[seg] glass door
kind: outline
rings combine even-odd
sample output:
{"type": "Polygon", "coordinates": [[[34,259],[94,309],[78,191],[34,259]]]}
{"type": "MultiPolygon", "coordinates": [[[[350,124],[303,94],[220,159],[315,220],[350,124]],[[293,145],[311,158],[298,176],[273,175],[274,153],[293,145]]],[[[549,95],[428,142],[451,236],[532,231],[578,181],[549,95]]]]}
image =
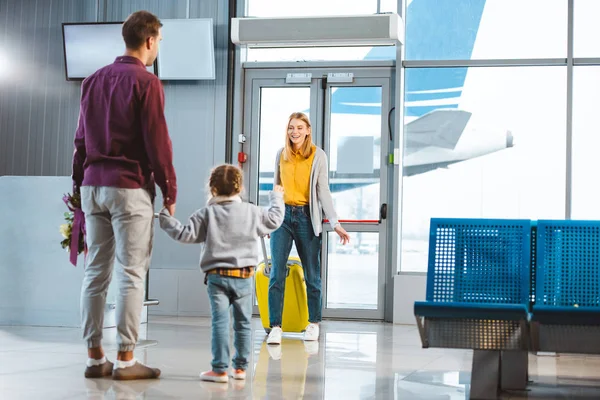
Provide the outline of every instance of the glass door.
{"type": "MultiPolygon", "coordinates": [[[[262,206],[269,206],[268,193],[273,189],[275,162],[277,151],[284,146],[289,115],[298,111],[304,112],[312,119],[317,117],[311,114],[316,105],[316,93],[312,82],[304,84],[287,84],[285,79],[272,78],[268,75],[246,80],[245,118],[244,123],[245,128],[246,144],[249,153],[248,162],[244,167],[248,189],[248,200],[262,206]]],[[[294,245],[291,250],[290,257],[298,257],[298,253],[294,245]]],[[[270,247],[269,238],[265,238],[267,253],[270,258],[270,247]]],[[[257,298],[254,298],[254,313],[258,314],[257,298]]],[[[259,249],[262,258],[262,245],[259,249]]]]}
{"type": "Polygon", "coordinates": [[[352,82],[341,84],[324,84],[324,147],[329,159],[329,182],[336,211],[344,228],[351,234],[350,245],[340,246],[338,235],[326,224],[327,233],[323,241],[323,266],[325,287],[324,296],[324,317],[384,319],[386,225],[385,214],[387,191],[388,117],[390,92],[390,80],[385,78],[355,78],[352,82]]]}
{"type": "MultiPolygon", "coordinates": [[[[313,127],[313,142],[327,152],[329,164],[329,182],[335,208],[343,226],[350,234],[351,244],[340,246],[338,237],[325,220],[321,262],[322,266],[323,314],[324,318],[383,319],[384,313],[386,222],[381,213],[387,200],[388,114],[390,106],[390,89],[391,69],[356,71],[351,83],[331,84],[327,82],[327,72],[340,72],[339,68],[331,70],[319,68],[314,70],[250,69],[245,71],[244,130],[248,160],[243,166],[246,174],[249,200],[263,206],[268,205],[268,193],[273,186],[276,153],[285,144],[287,119],[291,113],[298,111],[308,114],[313,127]],[[303,83],[289,83],[289,73],[310,75],[310,79],[303,83]]],[[[290,257],[298,257],[294,246],[290,257]]],[[[267,251],[270,251],[267,238],[267,251]]]]}

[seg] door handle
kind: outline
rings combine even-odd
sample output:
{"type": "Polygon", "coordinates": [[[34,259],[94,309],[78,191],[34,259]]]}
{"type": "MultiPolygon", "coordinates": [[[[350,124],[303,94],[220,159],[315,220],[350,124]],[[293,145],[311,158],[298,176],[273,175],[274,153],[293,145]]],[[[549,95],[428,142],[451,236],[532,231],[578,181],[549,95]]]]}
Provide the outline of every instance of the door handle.
{"type": "Polygon", "coordinates": [[[379,218],[379,223],[381,223],[381,221],[386,219],[387,217],[387,204],[385,203],[383,203],[380,208],[380,212],[379,214],[380,220],[379,218]]]}

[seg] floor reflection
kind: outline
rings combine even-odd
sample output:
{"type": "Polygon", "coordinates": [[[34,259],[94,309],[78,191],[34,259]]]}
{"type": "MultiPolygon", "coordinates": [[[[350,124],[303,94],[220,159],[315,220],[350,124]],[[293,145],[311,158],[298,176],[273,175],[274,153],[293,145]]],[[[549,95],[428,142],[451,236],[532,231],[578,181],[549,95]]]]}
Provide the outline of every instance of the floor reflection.
{"type": "MultiPolygon", "coordinates": [[[[416,327],[376,323],[329,321],[323,322],[320,342],[305,343],[299,334],[285,335],[281,346],[268,346],[264,341],[266,336],[259,320],[255,321],[253,340],[254,348],[247,381],[231,381],[227,384],[200,382],[197,374],[210,368],[210,319],[153,317],[135,353],[140,361],[162,369],[162,378],[156,381],[114,382],[109,379],[83,379],[85,352],[79,329],[31,327],[0,327],[0,399],[91,399],[95,400],[116,399],[365,399],[453,400],[468,398],[472,352],[459,350],[421,349],[416,327]]],[[[566,356],[538,357],[531,355],[529,369],[532,383],[526,392],[503,393],[500,399],[600,399],[600,357],[566,356]]],[[[107,354],[112,361],[117,348],[114,328],[105,331],[107,354]]]]}

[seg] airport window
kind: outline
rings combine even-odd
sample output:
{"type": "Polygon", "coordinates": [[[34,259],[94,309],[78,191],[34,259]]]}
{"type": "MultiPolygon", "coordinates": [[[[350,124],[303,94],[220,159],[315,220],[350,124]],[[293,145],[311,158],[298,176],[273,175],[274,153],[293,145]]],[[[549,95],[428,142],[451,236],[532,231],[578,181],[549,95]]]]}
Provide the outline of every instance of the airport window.
{"type": "Polygon", "coordinates": [[[600,25],[598,25],[598,16],[600,13],[600,2],[597,0],[574,0],[574,57],[600,57],[600,43],[598,40],[600,33],[600,25]]]}
{"type": "MultiPolygon", "coordinates": [[[[472,67],[468,68],[418,68],[406,70],[405,117],[405,148],[403,194],[402,271],[426,272],[427,268],[429,221],[431,217],[563,219],[565,211],[566,147],[566,67],[472,67]]],[[[596,109],[600,104],[600,84],[590,91],[596,91],[596,109]]]]}
{"type": "MultiPolygon", "coordinates": [[[[263,16],[302,15],[350,15],[376,12],[378,2],[380,12],[398,12],[405,17],[405,146],[402,223],[402,272],[425,272],[427,268],[429,222],[432,217],[559,219],[567,218],[600,219],[600,197],[594,193],[595,150],[600,144],[600,119],[596,111],[600,105],[600,66],[579,66],[575,59],[572,104],[568,104],[567,92],[568,0],[404,0],[404,10],[398,10],[396,0],[354,2],[350,7],[338,6],[337,0],[299,11],[284,3],[274,8],[265,0],[250,0],[249,15],[263,16]],[[567,107],[573,108],[573,126],[572,175],[567,177],[567,107]],[[514,66],[531,59],[550,59],[557,67],[540,60],[539,66],[514,66]],[[483,60],[475,67],[459,67],[457,60],[483,60]],[[572,181],[572,191],[567,193],[567,179],[572,181]],[[570,215],[566,207],[569,198],[572,206],[570,215]]],[[[331,47],[275,49],[249,49],[247,61],[294,61],[395,60],[394,46],[377,47],[331,47]]],[[[600,46],[595,39],[600,33],[594,18],[600,11],[600,0],[574,0],[574,57],[600,57],[600,46]]],[[[337,205],[352,216],[350,203],[337,205]]],[[[373,196],[365,193],[365,200],[373,196]]]]}
{"type": "Polygon", "coordinates": [[[334,182],[338,189],[332,193],[336,211],[346,219],[361,220],[379,220],[380,190],[382,113],[382,88],[375,86],[362,86],[360,87],[338,87],[332,89],[329,129],[329,146],[330,188],[334,182]],[[357,100],[368,103],[368,107],[352,105],[357,100]]]}
{"type": "MultiPolygon", "coordinates": [[[[567,56],[567,0],[471,0],[451,1],[429,0],[408,0],[406,15],[406,60],[439,60],[521,58],[560,58],[567,56]]],[[[598,13],[589,15],[590,20],[598,13]]],[[[593,5],[597,10],[600,5],[593,5]]]]}
{"type": "Polygon", "coordinates": [[[600,66],[579,66],[574,68],[573,105],[572,194],[572,219],[587,219],[596,220],[600,219],[600,196],[598,192],[598,172],[600,168],[600,160],[598,156],[598,150],[600,146],[600,115],[598,111],[600,107],[600,66]]]}

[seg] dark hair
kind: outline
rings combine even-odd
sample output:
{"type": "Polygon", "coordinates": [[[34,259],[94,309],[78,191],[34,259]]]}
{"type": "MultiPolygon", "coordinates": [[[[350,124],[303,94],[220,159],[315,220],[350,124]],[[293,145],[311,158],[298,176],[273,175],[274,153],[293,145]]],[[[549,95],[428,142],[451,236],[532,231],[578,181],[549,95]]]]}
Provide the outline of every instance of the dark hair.
{"type": "Polygon", "coordinates": [[[230,164],[223,164],[213,169],[209,181],[209,187],[210,191],[213,196],[233,196],[241,193],[243,182],[243,172],[237,167],[230,164]]]}
{"type": "Polygon", "coordinates": [[[122,35],[127,48],[133,50],[139,49],[149,37],[155,37],[159,35],[159,30],[163,25],[157,17],[149,12],[145,11],[137,11],[130,15],[123,24],[122,29],[122,35]]]}

